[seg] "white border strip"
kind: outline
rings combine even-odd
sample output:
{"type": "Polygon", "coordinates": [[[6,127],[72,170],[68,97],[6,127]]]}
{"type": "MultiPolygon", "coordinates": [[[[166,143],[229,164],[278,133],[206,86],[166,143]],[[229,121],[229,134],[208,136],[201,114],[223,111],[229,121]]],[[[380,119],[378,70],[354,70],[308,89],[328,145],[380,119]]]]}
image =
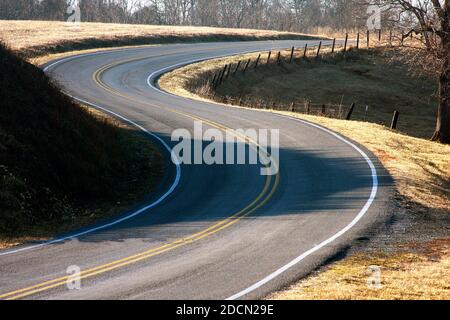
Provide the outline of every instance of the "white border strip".
{"type": "MultiPolygon", "coordinates": [[[[346,233],[356,225],[366,214],[372,205],[378,192],[379,185],[379,181],[376,168],[368,155],[356,145],[335,132],[318,125],[296,118],[279,114],[271,113],[277,116],[293,120],[320,130],[325,132],[333,136],[337,139],[355,149],[365,160],[370,167],[372,179],[372,188],[370,196],[367,202],[355,218],[343,229],[328,239],[302,254],[290,262],[251,286],[236,294],[226,299],[227,300],[237,300],[258,289],[298,264],[309,256],[335,241],[346,233]]],[[[177,96],[159,88],[152,82],[153,78],[161,75],[167,71],[176,69],[176,68],[198,62],[212,59],[221,58],[219,57],[213,57],[213,58],[194,60],[190,62],[182,63],[167,67],[152,73],[147,79],[147,84],[152,88],[166,95],[177,96]]],[[[210,103],[218,104],[224,106],[224,104],[217,103],[213,101],[210,103]]],[[[254,111],[260,112],[261,111],[251,109],[254,111]]]]}

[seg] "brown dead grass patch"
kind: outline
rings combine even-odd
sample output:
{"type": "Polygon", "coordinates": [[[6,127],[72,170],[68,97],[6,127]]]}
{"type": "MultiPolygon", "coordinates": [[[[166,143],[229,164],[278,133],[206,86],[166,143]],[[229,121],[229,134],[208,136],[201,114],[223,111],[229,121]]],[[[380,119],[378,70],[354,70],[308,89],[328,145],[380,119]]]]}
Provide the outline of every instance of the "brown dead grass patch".
{"type": "MultiPolygon", "coordinates": [[[[262,110],[266,112],[278,112],[319,124],[343,135],[365,146],[377,156],[394,178],[398,194],[396,205],[410,216],[422,217],[420,228],[410,231],[407,237],[400,236],[400,242],[386,240],[367,251],[350,255],[343,259],[299,282],[287,290],[271,295],[270,299],[450,299],[450,252],[450,238],[433,240],[436,236],[432,228],[448,230],[448,216],[450,212],[450,146],[398,133],[378,124],[356,121],[346,121],[297,113],[268,110],[262,110]],[[383,287],[381,290],[372,290],[367,286],[368,268],[372,265],[381,266],[383,287]],[[436,227],[432,221],[428,221],[427,213],[441,217],[436,227]]],[[[207,61],[179,69],[163,76],[159,83],[162,88],[170,92],[190,98],[206,100],[197,86],[205,80],[198,78],[206,72],[216,71],[228,63],[234,63],[238,60],[255,59],[258,54],[251,54],[207,61]]],[[[261,62],[268,57],[263,55],[261,62]]]]}
{"type": "Polygon", "coordinates": [[[178,42],[252,40],[306,39],[314,36],[295,33],[248,29],[235,29],[203,27],[169,26],[135,25],[96,23],[81,23],[77,26],[68,24],[64,22],[46,21],[18,21],[0,20],[0,39],[5,42],[14,50],[20,52],[27,58],[33,58],[48,54],[104,47],[113,47],[178,42]]]}
{"type": "Polygon", "coordinates": [[[388,254],[380,252],[369,254],[356,254],[341,261],[331,266],[324,272],[315,274],[286,290],[272,295],[268,299],[287,300],[346,300],[361,299],[374,300],[383,299],[410,300],[414,299],[429,300],[450,299],[450,293],[449,276],[448,271],[450,267],[450,239],[442,239],[423,244],[418,244],[405,248],[401,251],[393,254],[388,254]],[[371,275],[368,268],[373,265],[381,267],[381,288],[372,288],[366,283],[371,275]]]}

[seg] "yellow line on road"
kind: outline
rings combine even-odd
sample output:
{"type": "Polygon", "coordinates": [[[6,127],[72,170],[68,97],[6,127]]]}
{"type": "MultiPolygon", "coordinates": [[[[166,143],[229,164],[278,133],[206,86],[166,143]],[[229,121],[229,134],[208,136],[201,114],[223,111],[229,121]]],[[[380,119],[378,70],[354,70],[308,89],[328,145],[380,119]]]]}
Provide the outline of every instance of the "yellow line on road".
{"type": "MultiPolygon", "coordinates": [[[[258,197],[243,209],[227,218],[204,230],[190,236],[141,253],[137,254],[105,264],[83,271],[80,275],[80,279],[85,279],[118,269],[175,249],[198,241],[232,226],[240,220],[254,212],[268,202],[275,192],[279,184],[280,178],[280,173],[278,172],[273,183],[272,188],[268,194],[267,193],[272,183],[272,176],[267,176],[265,185],[258,197]]],[[[190,118],[194,120],[199,120],[221,130],[226,130],[230,128],[212,121],[195,116],[169,108],[154,105],[123,94],[105,85],[100,79],[101,74],[107,70],[117,65],[144,59],[142,58],[134,58],[110,64],[99,69],[94,73],[93,78],[96,83],[104,89],[116,95],[141,103],[176,113],[190,118]]],[[[5,299],[12,300],[26,297],[65,285],[71,276],[64,276],[59,278],[0,295],[0,299],[5,299]]],[[[252,144],[256,145],[258,144],[243,136],[236,135],[235,136],[249,144],[250,147],[255,148],[252,144]]]]}

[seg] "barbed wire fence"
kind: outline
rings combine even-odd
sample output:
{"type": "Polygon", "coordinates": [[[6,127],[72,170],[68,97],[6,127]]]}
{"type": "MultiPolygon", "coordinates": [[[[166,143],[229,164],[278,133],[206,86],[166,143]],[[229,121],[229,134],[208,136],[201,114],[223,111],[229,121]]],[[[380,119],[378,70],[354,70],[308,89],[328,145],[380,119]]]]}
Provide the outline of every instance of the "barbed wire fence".
{"type": "MultiPolygon", "coordinates": [[[[272,65],[282,66],[286,64],[293,64],[299,61],[309,62],[322,60],[325,56],[333,58],[339,55],[344,58],[351,54],[358,54],[358,49],[366,49],[386,46],[391,47],[400,47],[405,46],[407,41],[414,42],[414,34],[402,31],[390,30],[384,31],[380,29],[372,31],[358,32],[352,40],[347,32],[342,40],[333,39],[316,42],[313,46],[307,43],[301,48],[292,47],[288,49],[271,51],[263,53],[259,53],[257,57],[226,64],[217,71],[205,74],[205,78],[199,93],[221,103],[236,105],[251,108],[295,112],[339,119],[352,120],[353,113],[357,107],[365,108],[366,116],[368,111],[368,106],[359,106],[354,103],[348,105],[327,103],[323,104],[317,104],[306,98],[301,101],[296,100],[289,103],[258,98],[250,95],[236,97],[231,95],[220,96],[218,90],[225,82],[230,81],[237,77],[243,77],[263,66],[272,65]]],[[[400,114],[395,109],[390,128],[396,130],[400,114]]]]}

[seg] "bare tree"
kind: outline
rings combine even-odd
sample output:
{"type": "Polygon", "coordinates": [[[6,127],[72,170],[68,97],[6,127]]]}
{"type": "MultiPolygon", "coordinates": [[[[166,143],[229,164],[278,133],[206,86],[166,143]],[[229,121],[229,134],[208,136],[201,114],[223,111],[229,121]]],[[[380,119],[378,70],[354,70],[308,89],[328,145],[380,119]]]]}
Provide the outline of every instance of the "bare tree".
{"type": "Polygon", "coordinates": [[[439,103],[436,129],[434,134],[432,140],[444,143],[450,143],[450,106],[449,102],[450,96],[450,0],[382,0],[381,3],[388,10],[393,10],[398,12],[398,18],[397,23],[409,28],[404,35],[405,38],[412,34],[420,35],[424,45],[416,48],[419,52],[418,56],[427,69],[435,69],[439,84],[439,103]]]}

